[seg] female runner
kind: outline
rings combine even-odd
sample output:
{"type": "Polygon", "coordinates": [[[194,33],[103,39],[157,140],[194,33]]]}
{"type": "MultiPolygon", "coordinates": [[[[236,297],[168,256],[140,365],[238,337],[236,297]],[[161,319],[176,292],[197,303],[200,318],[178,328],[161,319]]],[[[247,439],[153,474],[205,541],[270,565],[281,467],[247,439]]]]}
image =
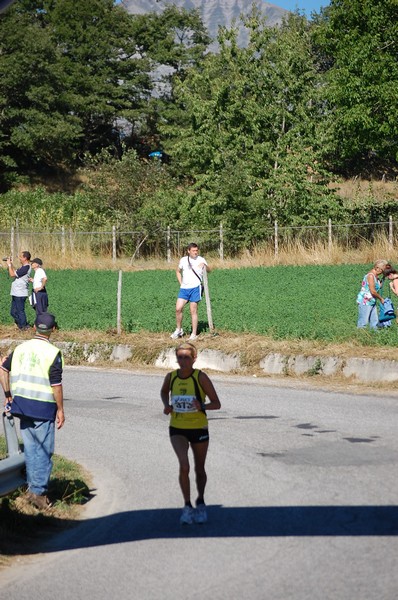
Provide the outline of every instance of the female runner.
{"type": "Polygon", "coordinates": [[[209,442],[208,422],[205,410],[219,410],[221,405],[217,394],[211,381],[207,375],[201,371],[192,367],[198,355],[195,346],[190,343],[183,343],[176,348],[176,355],[179,368],[166,375],[161,390],[161,397],[164,407],[164,414],[171,414],[169,431],[171,443],[179,461],[179,482],[185,503],[180,520],[181,524],[203,523],[207,522],[207,515],[204,494],[207,478],[205,467],[205,463],[209,442]],[[192,449],[194,460],[197,492],[196,509],[193,508],[191,502],[189,473],[190,467],[188,455],[189,445],[192,449]],[[204,403],[207,395],[209,402],[204,403]]]}

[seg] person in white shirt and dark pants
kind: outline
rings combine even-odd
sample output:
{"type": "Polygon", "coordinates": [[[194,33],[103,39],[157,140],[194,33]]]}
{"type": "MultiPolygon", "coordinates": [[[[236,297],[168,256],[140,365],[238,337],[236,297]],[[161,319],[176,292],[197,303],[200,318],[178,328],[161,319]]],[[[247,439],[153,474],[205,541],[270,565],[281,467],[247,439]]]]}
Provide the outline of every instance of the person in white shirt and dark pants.
{"type": "Polygon", "coordinates": [[[34,271],[34,277],[29,279],[33,284],[33,291],[32,296],[33,300],[32,305],[35,309],[37,315],[47,312],[48,306],[48,297],[46,289],[47,277],[45,272],[42,267],[43,263],[40,258],[36,258],[31,261],[32,268],[34,271]]]}

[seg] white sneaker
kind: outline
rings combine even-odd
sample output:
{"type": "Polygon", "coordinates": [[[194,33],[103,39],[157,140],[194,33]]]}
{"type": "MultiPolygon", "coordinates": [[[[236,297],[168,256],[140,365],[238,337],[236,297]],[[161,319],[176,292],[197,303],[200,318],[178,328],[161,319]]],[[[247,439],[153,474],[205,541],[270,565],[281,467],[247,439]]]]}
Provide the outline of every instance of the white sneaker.
{"type": "Polygon", "coordinates": [[[170,335],[171,339],[177,339],[183,337],[183,330],[181,329],[177,329],[170,335]]]}
{"type": "Polygon", "coordinates": [[[193,341],[197,339],[199,337],[196,335],[191,334],[189,338],[188,337],[189,341],[193,341]]]}
{"type": "Polygon", "coordinates": [[[200,504],[196,507],[195,511],[194,516],[195,523],[199,524],[203,524],[207,522],[207,514],[206,505],[204,504],[200,504]]]}
{"type": "Polygon", "coordinates": [[[194,511],[192,507],[188,506],[184,506],[180,519],[180,524],[182,525],[186,524],[189,525],[193,524],[194,520],[194,511]]]}

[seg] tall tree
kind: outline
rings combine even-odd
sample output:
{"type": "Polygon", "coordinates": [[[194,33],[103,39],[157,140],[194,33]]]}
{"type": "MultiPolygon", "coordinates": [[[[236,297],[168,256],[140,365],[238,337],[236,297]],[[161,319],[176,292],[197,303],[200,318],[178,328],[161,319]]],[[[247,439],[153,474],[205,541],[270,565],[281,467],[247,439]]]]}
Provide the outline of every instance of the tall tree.
{"type": "Polygon", "coordinates": [[[87,0],[77,3],[72,0],[47,0],[52,9],[48,15],[48,22],[54,33],[55,40],[61,52],[61,61],[69,94],[69,98],[74,114],[78,115],[83,126],[84,140],[83,151],[97,151],[113,141],[115,132],[115,119],[124,117],[134,119],[140,111],[150,92],[149,63],[143,58],[137,56],[137,45],[133,28],[133,19],[122,7],[115,5],[113,0],[87,0]]]}
{"type": "Polygon", "coordinates": [[[207,47],[211,41],[198,11],[183,9],[170,4],[160,13],[152,13],[133,16],[134,24],[134,34],[137,44],[137,48],[143,55],[148,56],[157,64],[172,67],[175,71],[180,72],[191,66],[200,62],[207,47]]]}
{"type": "Polygon", "coordinates": [[[330,5],[316,18],[313,31],[318,53],[320,68],[324,71],[326,84],[323,90],[325,101],[324,111],[328,116],[326,132],[329,142],[325,148],[331,165],[338,169],[361,169],[375,160],[398,162],[398,4],[396,0],[331,0],[330,5]]]}
{"type": "Polygon", "coordinates": [[[319,108],[317,97],[318,80],[312,58],[309,25],[305,19],[297,15],[291,16],[281,28],[269,29],[257,13],[246,20],[246,25],[252,31],[248,48],[238,48],[236,30],[222,30],[219,37],[220,51],[218,55],[208,55],[203,63],[189,71],[185,79],[180,80],[173,93],[180,106],[180,118],[163,124],[163,132],[167,140],[166,145],[173,157],[173,166],[178,173],[190,177],[195,194],[192,198],[191,217],[209,225],[222,219],[235,233],[236,239],[245,244],[261,236],[265,227],[269,227],[276,218],[280,223],[292,224],[318,222],[334,210],[319,159],[319,143],[316,127],[319,108]]]}
{"type": "Polygon", "coordinates": [[[170,88],[170,80],[177,71],[181,77],[187,67],[199,61],[209,41],[199,14],[170,6],[160,14],[130,15],[112,0],[87,0],[77,3],[72,0],[19,0],[11,10],[0,19],[0,160],[6,173],[14,168],[23,170],[74,165],[86,154],[98,152],[105,147],[113,147],[116,154],[120,151],[120,135],[134,138],[156,135],[159,114],[165,112],[170,88]],[[158,65],[165,65],[170,69],[165,73],[158,65]]]}
{"type": "Polygon", "coordinates": [[[5,167],[34,165],[42,161],[51,165],[71,154],[82,131],[79,121],[68,109],[63,82],[63,73],[59,61],[59,53],[54,43],[49,29],[43,28],[38,18],[18,5],[0,19],[0,159],[5,167]]]}
{"type": "Polygon", "coordinates": [[[183,9],[170,4],[163,12],[140,15],[133,15],[133,28],[137,51],[141,57],[148,59],[151,63],[151,76],[154,87],[150,100],[141,115],[138,131],[133,131],[133,143],[139,152],[148,154],[150,149],[154,150],[159,142],[159,123],[168,118],[169,111],[174,112],[174,105],[172,91],[172,82],[177,77],[181,79],[185,76],[187,69],[200,63],[211,40],[208,35],[198,11],[183,9]]]}
{"type": "Polygon", "coordinates": [[[71,164],[88,151],[96,151],[115,142],[115,119],[123,117],[132,118],[143,104],[150,90],[147,60],[137,58],[131,18],[120,6],[115,6],[113,0],[88,0],[78,3],[68,0],[42,0],[38,2],[20,0],[0,20],[0,149],[3,165],[18,165],[22,168],[71,164]]]}

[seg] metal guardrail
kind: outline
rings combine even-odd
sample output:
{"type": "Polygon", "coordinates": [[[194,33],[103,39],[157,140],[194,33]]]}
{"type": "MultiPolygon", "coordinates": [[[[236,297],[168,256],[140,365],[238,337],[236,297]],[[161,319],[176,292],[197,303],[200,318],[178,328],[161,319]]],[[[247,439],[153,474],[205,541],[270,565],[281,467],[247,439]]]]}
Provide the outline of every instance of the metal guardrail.
{"type": "Polygon", "coordinates": [[[2,418],[7,450],[7,458],[0,460],[0,497],[7,495],[26,483],[25,472],[25,459],[24,454],[20,448],[15,423],[12,415],[8,415],[3,413],[2,418]]]}

